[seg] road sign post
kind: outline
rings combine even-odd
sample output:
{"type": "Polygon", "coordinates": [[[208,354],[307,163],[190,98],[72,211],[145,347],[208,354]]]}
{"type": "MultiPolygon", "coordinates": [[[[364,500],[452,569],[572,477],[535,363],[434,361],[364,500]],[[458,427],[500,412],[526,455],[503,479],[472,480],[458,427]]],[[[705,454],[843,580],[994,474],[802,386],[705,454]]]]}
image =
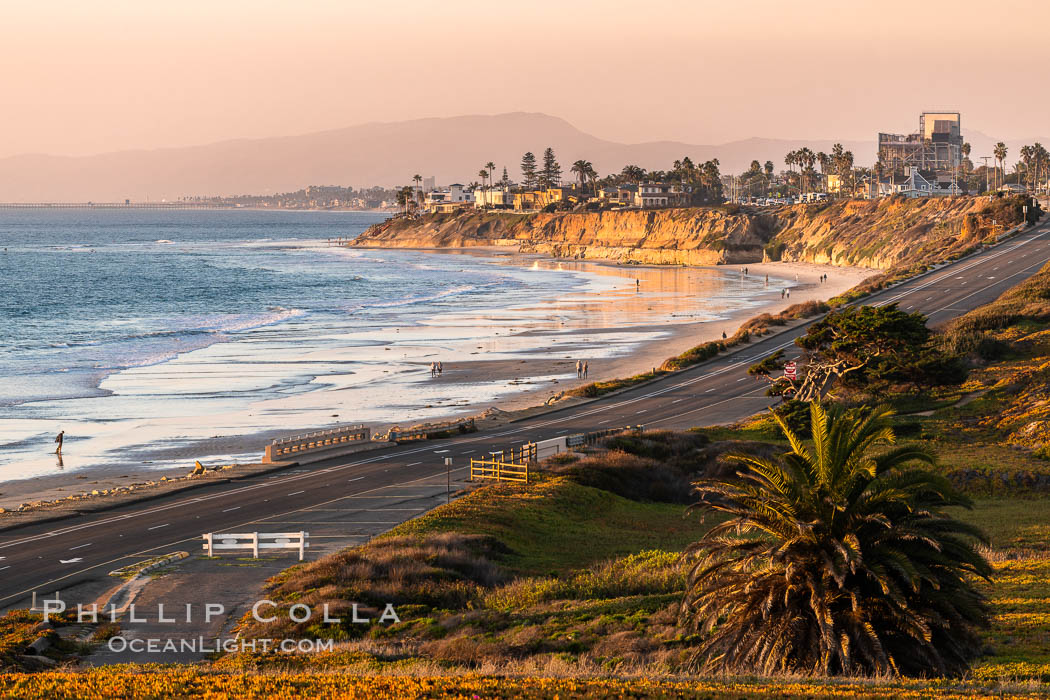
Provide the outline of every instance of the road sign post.
{"type": "Polygon", "coordinates": [[[796,362],[792,361],[785,364],[784,369],[784,378],[794,381],[797,376],[797,367],[796,362]]]}
{"type": "Polygon", "coordinates": [[[444,461],[446,468],[447,490],[447,504],[450,503],[450,469],[452,462],[452,457],[445,457],[444,461]]]}

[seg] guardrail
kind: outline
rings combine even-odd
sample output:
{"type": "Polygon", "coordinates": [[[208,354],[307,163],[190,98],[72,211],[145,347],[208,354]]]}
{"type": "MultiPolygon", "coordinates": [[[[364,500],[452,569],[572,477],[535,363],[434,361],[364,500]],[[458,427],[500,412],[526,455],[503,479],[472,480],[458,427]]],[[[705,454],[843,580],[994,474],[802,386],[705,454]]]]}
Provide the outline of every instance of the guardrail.
{"type": "Polygon", "coordinates": [[[273,440],[265,449],[263,463],[269,463],[292,460],[302,463],[318,460],[337,455],[332,453],[357,443],[369,444],[371,437],[370,428],[359,425],[325,430],[273,440]]]}
{"type": "Polygon", "coordinates": [[[635,426],[627,426],[620,428],[612,428],[566,436],[566,446],[569,448],[594,444],[599,440],[608,436],[625,432],[640,432],[644,431],[644,426],[639,425],[635,426]]]}
{"type": "Polygon", "coordinates": [[[289,533],[206,533],[202,535],[204,542],[202,547],[210,558],[216,550],[253,550],[253,558],[259,558],[259,549],[298,549],[300,562],[304,560],[305,550],[309,545],[308,540],[309,533],[301,531],[289,533]]]}

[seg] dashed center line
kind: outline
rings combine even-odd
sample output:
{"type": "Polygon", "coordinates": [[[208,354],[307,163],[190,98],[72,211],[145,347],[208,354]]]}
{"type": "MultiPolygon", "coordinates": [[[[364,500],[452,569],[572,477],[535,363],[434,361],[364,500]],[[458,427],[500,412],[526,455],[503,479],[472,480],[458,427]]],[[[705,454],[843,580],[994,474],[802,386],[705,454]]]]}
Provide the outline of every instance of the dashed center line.
{"type": "Polygon", "coordinates": [[[93,543],[87,543],[73,547],[72,547],[68,550],[71,551],[85,547],[89,546],[93,543]]]}
{"type": "Polygon", "coordinates": [[[222,510],[223,513],[232,511],[237,510],[241,508],[241,506],[236,506],[226,509],[222,510]]]}
{"type": "Polygon", "coordinates": [[[170,525],[170,523],[166,523],[168,524],[164,524],[148,528],[148,530],[153,530],[162,528],[166,527],[170,525]]]}
{"type": "Polygon", "coordinates": [[[364,478],[366,478],[364,476],[360,476],[352,479],[349,479],[348,482],[351,482],[363,479],[364,478]]]}
{"type": "Polygon", "coordinates": [[[415,466],[423,463],[418,461],[416,462],[414,462],[407,465],[405,466],[415,466]]]}
{"type": "Polygon", "coordinates": [[[302,490],[298,491],[287,494],[289,496],[299,495],[300,494],[305,493],[305,490],[302,490]]]}
{"type": "Polygon", "coordinates": [[[672,404],[676,404],[684,400],[685,399],[679,398],[681,399],[677,399],[671,402],[672,404]]]}

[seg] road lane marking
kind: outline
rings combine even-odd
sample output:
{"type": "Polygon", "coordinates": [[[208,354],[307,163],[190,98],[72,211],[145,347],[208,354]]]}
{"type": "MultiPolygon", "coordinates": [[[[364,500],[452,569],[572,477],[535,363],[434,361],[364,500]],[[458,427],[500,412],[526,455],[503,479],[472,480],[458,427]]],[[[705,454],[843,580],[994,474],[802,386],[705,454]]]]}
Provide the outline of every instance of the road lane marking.
{"type": "Polygon", "coordinates": [[[237,510],[241,508],[241,506],[236,506],[226,509],[222,510],[223,513],[229,512],[237,510]]]}
{"type": "Polygon", "coordinates": [[[7,566],[1,567],[0,566],[0,571],[10,568],[10,565],[7,566]]]}
{"type": "Polygon", "coordinates": [[[59,559],[59,562],[63,564],[78,563],[84,560],[83,559],[83,558],[78,557],[67,560],[59,559]]]}
{"type": "Polygon", "coordinates": [[[436,454],[445,453],[451,451],[448,449],[443,449],[441,450],[434,450],[435,455],[436,454]]]}
{"type": "Polygon", "coordinates": [[[637,411],[636,414],[637,415],[647,412],[647,409],[642,409],[644,410],[637,411]]]}
{"type": "Polygon", "coordinates": [[[287,496],[291,496],[298,495],[306,492],[304,491],[306,490],[301,490],[299,491],[298,491],[287,494],[287,496]]]}
{"type": "Polygon", "coordinates": [[[365,478],[364,476],[360,476],[352,479],[349,479],[347,483],[352,482],[365,478]]]}
{"type": "Polygon", "coordinates": [[[165,523],[167,524],[164,524],[148,528],[148,530],[154,530],[166,527],[170,525],[170,523],[165,523]]]}
{"type": "Polygon", "coordinates": [[[420,461],[416,461],[418,462],[414,462],[407,465],[405,466],[415,466],[423,463],[420,461]]]}
{"type": "Polygon", "coordinates": [[[71,551],[85,547],[89,546],[93,543],[85,543],[87,544],[80,545],[73,547],[72,547],[68,550],[71,551]]]}
{"type": "Polygon", "coordinates": [[[684,400],[685,399],[679,398],[681,399],[677,399],[671,402],[672,404],[676,404],[684,400]]]}

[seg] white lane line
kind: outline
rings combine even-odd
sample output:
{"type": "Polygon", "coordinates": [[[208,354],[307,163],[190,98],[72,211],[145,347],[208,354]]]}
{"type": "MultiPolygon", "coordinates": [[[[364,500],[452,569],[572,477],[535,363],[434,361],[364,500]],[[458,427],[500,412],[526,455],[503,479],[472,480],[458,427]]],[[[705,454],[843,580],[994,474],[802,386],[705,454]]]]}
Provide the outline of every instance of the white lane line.
{"type": "Polygon", "coordinates": [[[10,566],[3,566],[5,567],[0,567],[0,571],[10,568],[10,566]]]}
{"type": "Polygon", "coordinates": [[[748,378],[747,377],[743,377],[736,380],[738,382],[744,381],[748,378]]]}
{"type": "Polygon", "coordinates": [[[306,490],[301,490],[299,491],[298,491],[287,494],[287,496],[291,496],[298,495],[306,492],[304,491],[306,490]]]}
{"type": "Polygon", "coordinates": [[[644,410],[637,411],[636,414],[637,415],[647,412],[647,409],[642,409],[644,410]]]}
{"type": "Polygon", "coordinates": [[[407,465],[405,466],[415,466],[423,463],[419,461],[416,462],[414,462],[407,465]]]}
{"type": "Polygon", "coordinates": [[[73,547],[72,547],[68,550],[71,551],[85,547],[89,546],[93,543],[85,543],[87,544],[80,545],[73,547]]]}
{"type": "Polygon", "coordinates": [[[348,480],[348,483],[351,482],[363,479],[364,478],[366,478],[364,476],[361,476],[351,479],[348,480]]]}
{"type": "Polygon", "coordinates": [[[449,449],[443,449],[441,450],[434,450],[434,452],[435,454],[446,453],[450,451],[449,449]]]}
{"type": "Polygon", "coordinates": [[[223,513],[229,512],[240,509],[242,507],[240,506],[236,506],[226,509],[222,510],[223,513]]]}
{"type": "Polygon", "coordinates": [[[676,404],[684,400],[685,399],[679,398],[681,399],[677,399],[671,402],[672,404],[676,404]]]}
{"type": "Polygon", "coordinates": [[[474,453],[478,450],[469,450],[462,453],[463,454],[465,455],[474,453]]]}
{"type": "Polygon", "coordinates": [[[606,423],[611,422],[612,419],[608,419],[603,421],[598,422],[598,425],[601,425],[606,423]]]}
{"type": "Polygon", "coordinates": [[[170,525],[170,523],[159,525],[148,528],[148,530],[154,530],[166,527],[170,525]]]}
{"type": "Polygon", "coordinates": [[[715,390],[714,388],[711,388],[707,390],[706,389],[705,393],[709,393],[715,390]]]}

